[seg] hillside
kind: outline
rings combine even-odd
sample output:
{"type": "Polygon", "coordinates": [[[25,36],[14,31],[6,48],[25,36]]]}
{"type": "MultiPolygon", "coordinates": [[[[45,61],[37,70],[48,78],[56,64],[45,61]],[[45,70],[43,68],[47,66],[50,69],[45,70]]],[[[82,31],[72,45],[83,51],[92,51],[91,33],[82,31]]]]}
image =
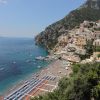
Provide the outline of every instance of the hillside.
{"type": "Polygon", "coordinates": [[[65,17],[59,21],[54,23],[55,24],[50,25],[42,32],[38,35],[36,37],[36,44],[43,46],[49,50],[54,48],[53,47],[57,44],[58,37],[63,34],[67,32],[69,30],[73,29],[75,27],[80,25],[80,23],[81,23],[85,20],[91,21],[95,21],[100,19],[100,0],[87,0],[82,6],[75,10],[71,12],[65,17]]]}

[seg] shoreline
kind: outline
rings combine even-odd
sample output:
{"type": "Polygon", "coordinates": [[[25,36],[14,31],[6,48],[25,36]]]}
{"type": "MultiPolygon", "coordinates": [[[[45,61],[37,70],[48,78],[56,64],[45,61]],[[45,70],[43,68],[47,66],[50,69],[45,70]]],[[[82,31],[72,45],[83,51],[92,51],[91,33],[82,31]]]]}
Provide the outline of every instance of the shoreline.
{"type": "Polygon", "coordinates": [[[4,97],[10,94],[14,91],[16,90],[25,84],[25,82],[32,79],[32,77],[36,77],[37,78],[42,79],[42,77],[46,76],[44,75],[49,75],[54,76],[58,79],[52,84],[57,84],[59,82],[60,78],[61,78],[66,75],[69,76],[70,72],[71,74],[71,70],[69,67],[69,71],[68,69],[67,71],[62,63],[62,60],[57,60],[53,61],[45,67],[41,68],[40,70],[36,72],[31,74],[32,75],[27,76],[27,78],[26,79],[21,81],[10,89],[6,91],[3,95],[4,97]]]}
{"type": "Polygon", "coordinates": [[[3,93],[0,94],[1,95],[5,96],[8,95],[14,91],[19,88],[24,84],[25,84],[25,80],[26,82],[27,80],[32,78],[34,75],[38,75],[39,73],[40,72],[48,67],[48,65],[52,63],[54,62],[51,62],[47,65],[42,67],[43,68],[40,68],[32,73],[28,75],[25,77],[23,78],[25,79],[22,79],[18,80],[15,84],[11,84],[13,85],[8,88],[6,89],[8,90],[4,90],[3,93]]]}

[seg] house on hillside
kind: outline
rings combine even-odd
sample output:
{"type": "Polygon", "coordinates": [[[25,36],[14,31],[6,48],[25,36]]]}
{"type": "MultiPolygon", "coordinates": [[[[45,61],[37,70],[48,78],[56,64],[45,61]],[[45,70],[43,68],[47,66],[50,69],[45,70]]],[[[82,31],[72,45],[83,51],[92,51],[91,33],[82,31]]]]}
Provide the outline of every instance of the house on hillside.
{"type": "Polygon", "coordinates": [[[93,27],[97,29],[100,28],[100,20],[96,22],[96,26],[93,27]]]}
{"type": "Polygon", "coordinates": [[[95,41],[94,39],[93,45],[96,46],[100,46],[100,39],[96,39],[95,41]]]}
{"type": "Polygon", "coordinates": [[[59,45],[63,46],[67,45],[68,41],[68,36],[66,35],[61,35],[58,39],[58,41],[59,45]]]}
{"type": "Polygon", "coordinates": [[[75,52],[77,54],[85,55],[86,54],[86,50],[84,49],[77,48],[75,52]]]}
{"type": "Polygon", "coordinates": [[[96,39],[100,39],[100,31],[95,31],[94,34],[94,38],[96,39]]]}
{"type": "Polygon", "coordinates": [[[76,38],[75,36],[75,41],[74,42],[76,46],[82,49],[84,49],[84,47],[86,44],[86,38],[85,38],[82,36],[77,36],[76,38]]]}

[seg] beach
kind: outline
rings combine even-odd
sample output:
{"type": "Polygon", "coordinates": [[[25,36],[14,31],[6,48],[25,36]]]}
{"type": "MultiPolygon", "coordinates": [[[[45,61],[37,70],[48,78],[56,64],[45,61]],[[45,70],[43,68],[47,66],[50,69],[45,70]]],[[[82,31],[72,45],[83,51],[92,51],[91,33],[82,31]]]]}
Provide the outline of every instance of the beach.
{"type": "Polygon", "coordinates": [[[43,68],[39,71],[38,72],[33,74],[26,78],[26,80],[24,80],[15,86],[10,89],[9,91],[5,92],[4,97],[8,96],[10,94],[14,91],[15,91],[19,88],[26,84],[27,81],[32,79],[35,78],[42,80],[43,80],[40,84],[37,85],[37,87],[34,87],[36,88],[32,90],[24,96],[25,98],[23,99],[28,98],[31,96],[36,96],[41,95],[47,92],[51,92],[56,88],[57,88],[58,83],[60,79],[64,76],[67,76],[68,77],[71,72],[71,67],[68,67],[68,69],[65,68],[63,64],[63,61],[61,60],[56,60],[52,62],[47,66],[48,67],[43,68]],[[47,77],[46,76],[50,77],[55,80],[47,79],[49,80],[45,79],[44,81],[43,78],[43,77],[47,77]]]}

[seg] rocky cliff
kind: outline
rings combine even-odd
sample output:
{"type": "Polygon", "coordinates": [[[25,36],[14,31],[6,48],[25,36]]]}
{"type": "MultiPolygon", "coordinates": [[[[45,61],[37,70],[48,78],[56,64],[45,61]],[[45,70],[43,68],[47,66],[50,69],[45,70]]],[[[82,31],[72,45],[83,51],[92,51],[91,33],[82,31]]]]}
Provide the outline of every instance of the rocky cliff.
{"type": "Polygon", "coordinates": [[[87,8],[87,7],[95,9],[100,9],[100,0],[87,0],[87,2],[81,6],[81,7],[85,8],[83,7],[87,8]]]}
{"type": "Polygon", "coordinates": [[[43,46],[49,50],[49,49],[53,49],[53,47],[57,44],[58,40],[57,42],[59,36],[61,36],[61,35],[66,33],[67,35],[68,30],[70,30],[77,26],[77,28],[80,24],[81,23],[85,20],[91,21],[95,21],[100,19],[100,0],[87,0],[82,6],[75,10],[69,13],[69,14],[59,21],[54,23],[54,24],[48,26],[43,32],[39,33],[39,35],[37,35],[35,39],[36,39],[36,44],[43,46]]]}

